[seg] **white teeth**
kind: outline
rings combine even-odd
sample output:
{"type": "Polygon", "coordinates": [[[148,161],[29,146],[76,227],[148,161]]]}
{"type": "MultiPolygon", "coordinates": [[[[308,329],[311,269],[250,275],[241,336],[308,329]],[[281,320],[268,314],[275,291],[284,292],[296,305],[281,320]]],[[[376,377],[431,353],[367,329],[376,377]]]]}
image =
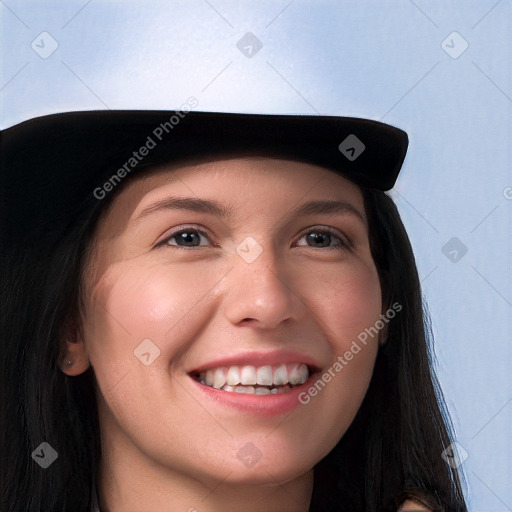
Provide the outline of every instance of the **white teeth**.
{"type": "Polygon", "coordinates": [[[229,368],[226,379],[228,385],[233,386],[240,384],[240,374],[239,367],[237,366],[233,366],[229,368]]]}
{"type": "Polygon", "coordinates": [[[224,371],[221,369],[216,369],[213,375],[213,387],[219,389],[226,384],[226,381],[224,371]]]}
{"type": "Polygon", "coordinates": [[[297,385],[302,384],[307,380],[309,373],[307,366],[303,364],[297,366],[293,366],[289,373],[289,383],[293,385],[297,385]]]}
{"type": "Polygon", "coordinates": [[[280,364],[274,373],[273,382],[274,385],[283,385],[288,383],[288,376],[286,366],[285,364],[280,364]]]}
{"type": "Polygon", "coordinates": [[[226,391],[233,392],[265,395],[268,394],[274,394],[290,390],[292,386],[301,385],[305,383],[309,376],[309,369],[305,364],[297,363],[284,363],[277,366],[273,366],[268,365],[260,367],[256,367],[251,365],[224,367],[209,370],[202,372],[198,375],[198,379],[202,384],[226,391]]]}
{"type": "Polygon", "coordinates": [[[256,383],[256,370],[254,366],[243,366],[240,373],[240,383],[244,385],[255,385],[256,383]]]}
{"type": "Polygon", "coordinates": [[[272,375],[272,370],[271,366],[265,366],[258,368],[258,369],[256,373],[256,383],[260,385],[269,386],[271,386],[273,382],[272,375]]]}

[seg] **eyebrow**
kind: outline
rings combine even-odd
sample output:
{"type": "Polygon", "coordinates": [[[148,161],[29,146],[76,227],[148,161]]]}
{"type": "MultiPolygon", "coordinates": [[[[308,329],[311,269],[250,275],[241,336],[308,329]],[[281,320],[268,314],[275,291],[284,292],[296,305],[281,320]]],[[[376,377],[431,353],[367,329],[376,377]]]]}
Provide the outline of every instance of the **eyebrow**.
{"type": "MultiPolygon", "coordinates": [[[[234,213],[233,209],[213,200],[190,197],[168,197],[150,205],[141,212],[134,221],[136,223],[155,212],[163,210],[182,210],[210,214],[225,219],[232,217],[234,213]]],[[[336,200],[311,200],[297,207],[285,217],[292,219],[296,217],[316,214],[329,215],[333,216],[350,214],[355,216],[366,224],[366,218],[360,211],[349,202],[336,200]]]]}

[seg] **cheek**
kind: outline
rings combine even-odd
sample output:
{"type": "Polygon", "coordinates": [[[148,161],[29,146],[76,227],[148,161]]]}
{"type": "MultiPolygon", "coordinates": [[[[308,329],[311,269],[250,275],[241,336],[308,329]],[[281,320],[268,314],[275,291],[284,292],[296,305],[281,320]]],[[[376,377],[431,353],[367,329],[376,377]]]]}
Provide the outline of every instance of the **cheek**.
{"type": "Polygon", "coordinates": [[[382,307],[381,290],[378,275],[374,266],[358,259],[337,272],[332,272],[327,276],[313,280],[308,284],[311,289],[310,298],[316,302],[312,306],[317,313],[316,317],[322,321],[321,328],[326,331],[326,337],[330,340],[335,349],[342,350],[344,346],[366,329],[374,325],[380,316],[382,307]]]}
{"type": "Polygon", "coordinates": [[[315,307],[321,328],[330,344],[332,355],[331,363],[318,378],[321,382],[315,381],[303,399],[309,402],[315,416],[325,418],[322,427],[323,434],[327,447],[331,446],[343,435],[355,416],[366,393],[372,374],[378,347],[378,332],[374,329],[382,312],[381,290],[378,275],[374,265],[358,261],[348,266],[334,278],[316,280],[314,285],[316,292],[311,296],[322,297],[315,307]]]}
{"type": "Polygon", "coordinates": [[[97,371],[109,361],[133,363],[134,351],[144,339],[150,339],[169,356],[176,356],[184,349],[183,344],[194,338],[194,326],[199,324],[200,304],[218,279],[214,273],[198,266],[189,266],[190,271],[184,266],[163,265],[159,262],[142,263],[136,259],[112,265],[103,276],[95,288],[86,313],[85,333],[91,362],[97,371]]]}

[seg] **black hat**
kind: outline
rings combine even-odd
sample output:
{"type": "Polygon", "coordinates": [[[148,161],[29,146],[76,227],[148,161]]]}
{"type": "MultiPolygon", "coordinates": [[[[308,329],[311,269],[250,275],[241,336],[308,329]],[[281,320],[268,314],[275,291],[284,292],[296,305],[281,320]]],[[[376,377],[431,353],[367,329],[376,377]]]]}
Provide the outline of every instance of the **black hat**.
{"type": "Polygon", "coordinates": [[[42,116],[21,123],[1,131],[0,162],[0,213],[2,249],[15,244],[29,246],[31,241],[52,234],[56,236],[77,219],[80,204],[89,196],[101,201],[128,176],[145,167],[197,157],[212,158],[232,154],[259,154],[302,161],[333,170],[361,186],[385,190],[393,187],[406,154],[408,143],[407,133],[399,129],[373,120],[337,116],[244,114],[186,111],[108,111],[72,112],[42,116]]]}

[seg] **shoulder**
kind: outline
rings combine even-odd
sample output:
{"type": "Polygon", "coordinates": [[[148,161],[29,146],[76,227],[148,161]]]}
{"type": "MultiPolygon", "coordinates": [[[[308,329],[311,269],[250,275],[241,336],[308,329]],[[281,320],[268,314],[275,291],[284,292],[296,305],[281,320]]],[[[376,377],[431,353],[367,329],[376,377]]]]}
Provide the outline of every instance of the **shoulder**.
{"type": "Polygon", "coordinates": [[[431,509],[426,507],[415,500],[407,499],[401,506],[398,510],[397,512],[432,512],[432,510],[431,509]]]}

